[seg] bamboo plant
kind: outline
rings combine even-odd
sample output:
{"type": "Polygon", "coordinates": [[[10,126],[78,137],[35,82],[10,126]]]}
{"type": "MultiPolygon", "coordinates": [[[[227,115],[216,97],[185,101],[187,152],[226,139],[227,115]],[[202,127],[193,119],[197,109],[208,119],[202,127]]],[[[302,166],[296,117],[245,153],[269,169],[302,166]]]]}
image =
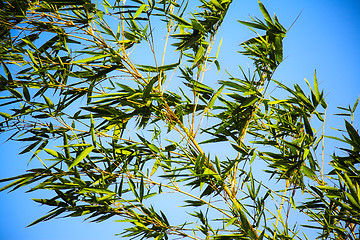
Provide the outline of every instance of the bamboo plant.
{"type": "Polygon", "coordinates": [[[232,0],[131,0],[28,0],[24,1],[8,0],[1,5],[1,43],[0,52],[2,69],[0,79],[1,131],[11,133],[9,140],[24,142],[26,146],[19,154],[30,161],[38,161],[37,168],[29,168],[25,174],[0,180],[4,184],[0,191],[13,190],[23,187],[30,193],[45,189],[52,197],[32,199],[51,208],[48,214],[33,222],[29,226],[61,216],[74,217],[85,216],[87,220],[97,222],[113,219],[124,229],[118,235],[125,238],[174,239],[181,238],[198,239],[359,239],[360,189],[359,185],[360,137],[351,120],[358,103],[343,109],[342,116],[349,117],[342,137],[332,137],[346,144],[341,155],[334,154],[330,160],[323,154],[326,105],[323,92],[319,89],[316,76],[305,90],[298,84],[288,86],[272,77],[283,60],[283,39],[288,32],[276,16],[272,17],[259,1],[262,17],[238,21],[254,31],[255,37],[242,42],[240,54],[247,56],[254,66],[247,70],[240,67],[243,75],[235,76],[230,72],[225,79],[208,80],[217,72],[221,70],[217,34],[231,5],[232,0]],[[184,217],[175,216],[168,200],[176,196],[182,203],[184,217]],[[275,87],[283,92],[282,98],[271,93],[275,87]],[[324,167],[330,161],[331,172],[324,172],[324,167]]]}

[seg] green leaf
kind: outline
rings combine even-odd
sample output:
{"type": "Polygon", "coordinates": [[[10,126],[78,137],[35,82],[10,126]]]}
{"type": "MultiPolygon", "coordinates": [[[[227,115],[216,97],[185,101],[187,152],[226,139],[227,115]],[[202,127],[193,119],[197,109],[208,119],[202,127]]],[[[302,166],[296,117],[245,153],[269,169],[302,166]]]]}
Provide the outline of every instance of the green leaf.
{"type": "Polygon", "coordinates": [[[21,186],[27,185],[26,183],[32,179],[33,178],[32,174],[25,174],[23,175],[22,175],[10,178],[0,179],[0,182],[3,182],[12,180],[16,179],[16,180],[6,185],[1,188],[0,187],[0,192],[8,189],[14,186],[15,186],[13,190],[10,191],[12,191],[21,186]]]}
{"type": "Polygon", "coordinates": [[[18,154],[20,155],[30,151],[34,148],[41,142],[42,142],[42,139],[39,139],[39,140],[33,143],[27,147],[22,151],[18,154]]]}
{"type": "Polygon", "coordinates": [[[69,144],[57,146],[55,147],[59,147],[66,148],[71,147],[75,148],[78,147],[82,147],[91,146],[91,144],[89,143],[84,143],[82,144],[69,144]]]}
{"type": "Polygon", "coordinates": [[[147,98],[149,95],[153,87],[154,83],[158,81],[159,79],[159,75],[155,75],[157,76],[154,76],[146,86],[144,90],[143,96],[145,97],[143,98],[147,98]]]}
{"type": "Polygon", "coordinates": [[[304,165],[303,166],[302,164],[301,169],[305,176],[312,178],[316,176],[315,172],[311,169],[308,167],[304,165]]]}
{"type": "Polygon", "coordinates": [[[316,75],[316,71],[315,69],[314,78],[314,89],[315,95],[317,100],[320,101],[320,94],[318,86],[317,76],[316,75]]]}
{"type": "Polygon", "coordinates": [[[293,197],[291,195],[290,198],[290,202],[293,208],[296,210],[296,205],[293,197]]]}
{"type": "Polygon", "coordinates": [[[60,208],[62,209],[59,209],[52,211],[48,214],[38,219],[27,226],[28,227],[32,226],[38,223],[43,221],[47,221],[61,214],[67,210],[64,208],[60,208]]]}
{"type": "Polygon", "coordinates": [[[155,72],[166,71],[171,70],[175,68],[180,64],[178,63],[174,63],[174,64],[159,66],[158,67],[147,65],[135,65],[138,66],[138,69],[144,72],[155,72]]]}
{"type": "Polygon", "coordinates": [[[144,193],[144,187],[145,189],[144,184],[143,177],[141,177],[140,186],[139,197],[139,201],[142,202],[143,201],[144,193]]]}
{"type": "Polygon", "coordinates": [[[41,66],[39,66],[37,61],[35,59],[32,52],[27,49],[26,50],[26,51],[28,54],[31,60],[34,65],[35,68],[39,68],[41,66]]]}
{"type": "Polygon", "coordinates": [[[350,123],[345,120],[345,123],[347,131],[352,141],[352,145],[358,147],[359,150],[360,148],[360,137],[358,133],[350,123]]]}
{"type": "Polygon", "coordinates": [[[283,100],[278,100],[269,102],[266,104],[271,105],[275,105],[281,103],[287,102],[290,100],[286,99],[281,99],[283,100]]]}
{"type": "Polygon", "coordinates": [[[345,192],[345,194],[352,204],[352,207],[354,207],[358,209],[359,211],[360,209],[360,203],[353,197],[357,195],[353,195],[347,192],[345,192]]]}
{"type": "Polygon", "coordinates": [[[0,116],[5,117],[3,118],[8,118],[9,119],[13,117],[10,115],[10,114],[2,112],[0,112],[0,116]]]}
{"type": "Polygon", "coordinates": [[[188,22],[182,18],[174,14],[170,13],[169,14],[170,16],[179,23],[185,25],[187,27],[192,27],[191,23],[188,22]]]}
{"type": "Polygon", "coordinates": [[[227,227],[233,224],[237,219],[237,217],[233,217],[235,218],[230,219],[226,225],[225,227],[227,227]]]}
{"type": "Polygon", "coordinates": [[[351,195],[352,195],[357,199],[358,205],[360,202],[360,200],[357,195],[358,193],[358,192],[355,187],[355,186],[353,185],[357,183],[355,182],[351,179],[350,178],[348,175],[349,174],[344,173],[343,175],[344,177],[345,183],[348,187],[351,193],[351,195]]]}
{"type": "Polygon", "coordinates": [[[13,79],[11,73],[8,68],[4,62],[2,62],[2,63],[4,70],[5,73],[8,81],[13,81],[13,79]]]}
{"type": "Polygon", "coordinates": [[[264,25],[252,22],[242,21],[237,21],[240,22],[242,24],[243,24],[249,27],[263,30],[267,30],[267,27],[264,25]]]}
{"type": "Polygon", "coordinates": [[[98,54],[92,57],[82,59],[71,62],[74,64],[83,63],[89,63],[94,61],[100,59],[111,56],[112,55],[106,54],[98,54]]]}
{"type": "Polygon", "coordinates": [[[15,97],[22,99],[23,98],[22,94],[15,89],[10,88],[6,89],[11,92],[15,97]]]}
{"type": "Polygon", "coordinates": [[[240,147],[234,144],[231,144],[231,145],[235,150],[244,155],[246,155],[246,151],[240,147]]]}
{"type": "Polygon", "coordinates": [[[223,90],[225,86],[226,85],[222,85],[216,92],[212,97],[209,102],[204,111],[205,114],[207,111],[208,113],[209,109],[213,108],[213,106],[216,100],[219,96],[223,90]]]}
{"type": "Polygon", "coordinates": [[[50,100],[51,99],[45,96],[43,96],[45,100],[47,105],[48,105],[48,107],[53,109],[54,107],[54,106],[53,102],[50,100]]]}
{"type": "Polygon", "coordinates": [[[134,194],[137,199],[139,199],[138,193],[136,192],[136,188],[134,182],[133,183],[132,179],[129,178],[128,181],[128,185],[129,183],[130,188],[134,194]]]}
{"type": "Polygon", "coordinates": [[[95,129],[95,122],[93,118],[93,114],[91,112],[90,115],[90,122],[91,120],[90,131],[92,140],[93,146],[96,146],[96,142],[95,129]]]}
{"type": "Polygon", "coordinates": [[[257,2],[259,2],[259,6],[262,13],[266,21],[267,22],[269,23],[267,24],[272,24],[273,26],[273,23],[270,15],[263,4],[259,1],[257,2]]]}
{"type": "Polygon", "coordinates": [[[51,149],[44,148],[43,150],[44,150],[49,154],[58,159],[63,159],[63,158],[62,154],[59,153],[51,149]]]}
{"type": "Polygon", "coordinates": [[[176,50],[176,51],[180,50],[184,50],[185,49],[194,46],[197,41],[201,39],[202,35],[200,34],[196,34],[192,36],[187,40],[185,41],[181,44],[180,44],[176,50]]]}
{"type": "Polygon", "coordinates": [[[152,144],[148,143],[150,144],[147,144],[148,146],[153,152],[158,153],[161,151],[159,149],[156,145],[152,144]]]}
{"type": "Polygon", "coordinates": [[[69,167],[70,170],[72,168],[81,162],[85,157],[87,157],[94,148],[94,146],[89,146],[91,147],[88,147],[82,151],[69,167]]]}
{"type": "Polygon", "coordinates": [[[196,207],[201,206],[205,204],[207,204],[202,201],[196,200],[185,200],[184,202],[188,203],[189,204],[182,206],[184,207],[191,206],[196,207]]]}
{"type": "Polygon", "coordinates": [[[59,5],[61,8],[61,6],[72,5],[81,5],[85,4],[85,1],[83,0],[47,0],[47,2],[48,2],[55,5],[59,5]]]}
{"type": "MultiPolygon", "coordinates": [[[[245,214],[241,209],[237,209],[238,213],[240,214],[241,226],[244,231],[250,235],[253,239],[257,239],[257,234],[252,231],[252,227],[250,226],[249,221],[245,214]]],[[[236,199],[235,201],[237,201],[236,199]]]]}
{"type": "Polygon", "coordinates": [[[151,177],[156,171],[161,162],[160,158],[157,158],[152,168],[152,170],[150,174],[151,177]]]}
{"type": "Polygon", "coordinates": [[[200,93],[204,93],[213,94],[213,92],[214,90],[210,87],[204,84],[197,81],[191,80],[189,80],[189,83],[185,83],[185,85],[186,85],[192,89],[194,91],[200,93]]]}
{"type": "Polygon", "coordinates": [[[308,119],[306,115],[303,115],[303,117],[306,133],[309,134],[311,136],[313,136],[314,135],[310,124],[308,119]]]}
{"type": "Polygon", "coordinates": [[[212,170],[208,168],[205,168],[204,172],[202,173],[205,175],[209,175],[213,177],[217,180],[220,181],[221,179],[221,177],[217,174],[219,173],[217,173],[212,170]]]}
{"type": "Polygon", "coordinates": [[[205,52],[205,48],[202,46],[200,46],[200,47],[196,54],[193,62],[193,66],[195,66],[197,63],[203,56],[205,52]]]}
{"type": "Polygon", "coordinates": [[[359,101],[359,97],[358,97],[353,106],[351,112],[355,112],[356,109],[358,105],[359,101]]]}
{"type": "Polygon", "coordinates": [[[52,206],[64,207],[69,206],[66,203],[59,201],[51,199],[52,200],[46,199],[31,199],[34,201],[45,205],[52,206]]]}
{"type": "Polygon", "coordinates": [[[142,13],[146,6],[146,4],[142,4],[139,8],[135,13],[133,18],[135,19],[142,13]]]}
{"type": "Polygon", "coordinates": [[[258,98],[256,95],[253,95],[247,98],[241,103],[241,107],[245,108],[249,106],[253,105],[257,102],[258,98]]]}
{"type": "Polygon", "coordinates": [[[87,188],[83,188],[79,193],[84,193],[91,192],[101,194],[113,195],[117,193],[115,193],[109,190],[105,189],[90,187],[85,187],[87,188]]]}
{"type": "Polygon", "coordinates": [[[23,86],[23,94],[26,100],[26,101],[30,101],[31,97],[30,98],[30,94],[27,87],[24,85],[23,86]]]}

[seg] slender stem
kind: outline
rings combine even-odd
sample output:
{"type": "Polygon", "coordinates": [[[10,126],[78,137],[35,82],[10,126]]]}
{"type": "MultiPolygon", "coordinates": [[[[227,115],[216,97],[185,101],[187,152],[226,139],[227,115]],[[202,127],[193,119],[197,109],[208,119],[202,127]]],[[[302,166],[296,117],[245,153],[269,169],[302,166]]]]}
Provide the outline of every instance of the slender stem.
{"type": "Polygon", "coordinates": [[[325,120],[326,118],[327,108],[325,109],[324,122],[322,127],[323,127],[322,137],[323,135],[322,144],[322,152],[321,156],[322,160],[321,167],[321,176],[322,184],[324,184],[324,160],[325,162],[324,158],[325,144],[325,122],[326,124],[325,120]]]}
{"type": "Polygon", "coordinates": [[[274,235],[273,239],[275,240],[276,239],[277,231],[276,232],[277,225],[281,216],[281,212],[284,202],[284,200],[286,197],[287,190],[290,184],[288,179],[286,182],[286,185],[280,206],[278,210],[278,213],[275,225],[274,231],[274,235]]]}

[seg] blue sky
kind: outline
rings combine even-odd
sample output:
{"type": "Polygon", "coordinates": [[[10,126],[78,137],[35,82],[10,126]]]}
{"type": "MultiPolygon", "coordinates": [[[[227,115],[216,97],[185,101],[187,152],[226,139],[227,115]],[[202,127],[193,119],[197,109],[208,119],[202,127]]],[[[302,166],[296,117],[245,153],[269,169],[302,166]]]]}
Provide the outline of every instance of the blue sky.
{"type": "MultiPolygon", "coordinates": [[[[283,25],[288,28],[302,11],[300,16],[287,35],[284,41],[284,60],[274,78],[285,83],[298,83],[305,87],[304,77],[311,82],[316,68],[320,88],[324,89],[329,107],[327,115],[328,127],[339,127],[344,126],[341,118],[331,115],[337,112],[336,106],[346,106],[354,103],[360,94],[359,79],[359,65],[360,47],[359,43],[360,35],[360,2],[355,0],[301,1],[269,0],[263,2],[271,15],[276,14],[283,25]]],[[[0,239],[7,240],[25,239],[29,240],[62,239],[120,239],[113,234],[121,232],[120,224],[109,221],[99,224],[84,222],[81,218],[65,219],[56,219],[27,228],[24,227],[46,213],[48,209],[35,203],[31,199],[40,196],[31,194],[24,194],[24,188],[11,193],[0,192],[0,239]]],[[[253,36],[252,32],[235,20],[249,20],[249,16],[262,17],[256,0],[235,0],[217,38],[223,37],[222,47],[219,55],[221,66],[234,74],[239,74],[238,65],[247,68],[250,63],[246,58],[235,52],[240,50],[239,43],[253,36]]],[[[23,173],[25,171],[28,160],[18,156],[19,146],[14,142],[4,142],[6,135],[0,135],[1,144],[0,148],[1,158],[0,179],[23,173]]],[[[225,78],[226,74],[220,73],[218,79],[225,78]]],[[[334,150],[330,147],[329,154],[334,150]]],[[[360,124],[354,123],[359,128],[360,124]]]]}

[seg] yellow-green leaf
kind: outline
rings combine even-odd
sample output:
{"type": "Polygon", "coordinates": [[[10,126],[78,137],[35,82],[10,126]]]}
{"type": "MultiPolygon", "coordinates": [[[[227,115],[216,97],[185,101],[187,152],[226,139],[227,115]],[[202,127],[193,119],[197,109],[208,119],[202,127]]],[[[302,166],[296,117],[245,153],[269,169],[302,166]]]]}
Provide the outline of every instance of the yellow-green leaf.
{"type": "Polygon", "coordinates": [[[46,152],[54,157],[59,158],[61,159],[62,157],[63,156],[59,153],[51,149],[44,148],[44,149],[46,152]]]}
{"type": "Polygon", "coordinates": [[[90,152],[94,149],[94,146],[91,146],[87,148],[80,153],[80,154],[74,161],[70,166],[69,169],[70,169],[75,166],[79,163],[86,157],[88,156],[90,152]]]}
{"type": "Polygon", "coordinates": [[[50,108],[54,108],[54,105],[53,102],[50,100],[51,99],[45,96],[43,96],[46,102],[46,103],[49,107],[50,108]]]}
{"type": "Polygon", "coordinates": [[[146,6],[146,4],[142,4],[136,12],[134,16],[134,20],[135,19],[142,13],[146,6]]]}
{"type": "Polygon", "coordinates": [[[12,116],[10,114],[2,112],[0,112],[0,116],[4,117],[5,118],[12,118],[12,116]]]}
{"type": "Polygon", "coordinates": [[[110,55],[108,54],[99,54],[101,55],[97,55],[93,57],[82,59],[78,60],[73,62],[73,64],[81,63],[85,63],[92,62],[92,61],[107,57],[110,55]]]}

